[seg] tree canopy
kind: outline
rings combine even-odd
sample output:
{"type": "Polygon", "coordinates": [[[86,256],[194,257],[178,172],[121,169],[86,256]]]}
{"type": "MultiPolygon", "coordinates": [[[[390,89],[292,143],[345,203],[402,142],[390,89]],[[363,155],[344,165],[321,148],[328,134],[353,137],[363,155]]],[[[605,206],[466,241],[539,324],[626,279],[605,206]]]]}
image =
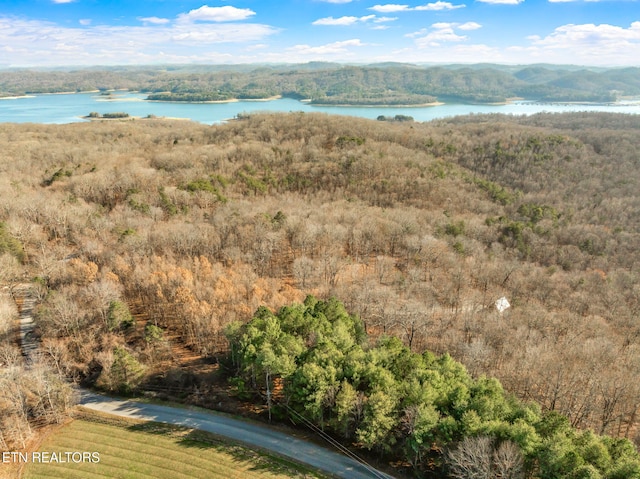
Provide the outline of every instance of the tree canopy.
{"type": "Polygon", "coordinates": [[[360,319],[347,313],[343,305],[334,298],[323,302],[309,295],[303,303],[284,307],[274,313],[262,306],[247,324],[228,327],[228,334],[239,379],[247,381],[256,392],[272,390],[276,381],[281,385],[275,407],[280,415],[288,415],[291,409],[345,440],[353,441],[360,447],[376,451],[410,463],[417,473],[431,477],[446,474],[459,479],[533,476],[548,479],[571,479],[579,477],[640,478],[640,459],[631,442],[573,429],[567,419],[554,411],[543,411],[538,404],[520,401],[506,393],[497,379],[485,377],[473,378],[463,365],[446,354],[438,356],[427,351],[422,354],[413,353],[396,337],[382,336],[373,344],[368,344],[360,319]]]}

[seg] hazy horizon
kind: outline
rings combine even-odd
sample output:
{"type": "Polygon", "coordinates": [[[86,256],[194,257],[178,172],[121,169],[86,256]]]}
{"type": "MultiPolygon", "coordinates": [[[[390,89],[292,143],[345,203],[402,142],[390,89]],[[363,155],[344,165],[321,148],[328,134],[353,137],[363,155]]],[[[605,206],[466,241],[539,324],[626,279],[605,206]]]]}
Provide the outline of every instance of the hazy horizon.
{"type": "Polygon", "coordinates": [[[70,64],[48,65],[15,66],[0,64],[0,70],[22,70],[61,71],[113,69],[160,69],[164,67],[173,68],[182,68],[187,69],[191,67],[203,68],[234,67],[241,69],[254,66],[260,67],[284,68],[317,64],[324,64],[328,67],[339,66],[369,67],[384,66],[402,66],[423,68],[438,67],[452,68],[457,67],[494,68],[515,69],[533,67],[537,67],[553,69],[574,70],[584,69],[597,71],[602,70],[633,68],[640,68],[640,63],[636,65],[591,65],[583,64],[534,62],[528,63],[467,62],[395,62],[391,61],[385,62],[329,61],[312,61],[303,62],[265,62],[231,63],[212,63],[204,62],[180,63],[116,64],[98,64],[76,65],[70,64]]]}

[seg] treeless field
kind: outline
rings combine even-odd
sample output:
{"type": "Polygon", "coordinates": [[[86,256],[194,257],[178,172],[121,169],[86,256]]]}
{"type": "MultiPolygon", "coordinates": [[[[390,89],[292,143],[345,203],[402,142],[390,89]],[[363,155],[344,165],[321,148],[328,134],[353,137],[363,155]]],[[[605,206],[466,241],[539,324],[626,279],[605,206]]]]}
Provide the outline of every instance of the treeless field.
{"type": "Polygon", "coordinates": [[[104,416],[91,414],[75,420],[63,427],[44,441],[39,449],[40,452],[99,452],[99,462],[63,463],[29,463],[24,470],[23,478],[27,479],[64,477],[70,479],[116,478],[120,479],[161,478],[171,477],[178,479],[204,478],[209,479],[249,479],[320,478],[325,477],[314,472],[304,471],[300,466],[235,445],[224,443],[214,436],[197,430],[156,423],[114,419],[104,416]]]}

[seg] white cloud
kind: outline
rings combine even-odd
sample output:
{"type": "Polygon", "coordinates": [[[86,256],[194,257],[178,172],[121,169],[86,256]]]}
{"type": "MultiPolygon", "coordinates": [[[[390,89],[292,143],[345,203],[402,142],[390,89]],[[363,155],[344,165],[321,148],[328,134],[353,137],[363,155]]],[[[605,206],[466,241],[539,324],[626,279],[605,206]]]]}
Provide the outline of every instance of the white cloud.
{"type": "Polygon", "coordinates": [[[57,4],[65,4],[72,3],[76,0],[52,0],[52,3],[57,4]]]}
{"type": "Polygon", "coordinates": [[[456,23],[446,23],[442,22],[440,23],[435,23],[431,25],[432,28],[439,29],[450,29],[457,25],[456,23]]]}
{"type": "MultiPolygon", "coordinates": [[[[456,29],[468,31],[475,30],[483,27],[481,25],[475,22],[458,23],[452,22],[438,22],[431,25],[431,28],[438,30],[447,29],[456,29]]],[[[404,36],[411,37],[415,37],[426,34],[428,31],[425,27],[419,31],[404,36]]]]}
{"type": "Polygon", "coordinates": [[[476,0],[483,3],[493,4],[508,5],[517,5],[525,1],[523,0],[476,0]]]}
{"type": "Polygon", "coordinates": [[[482,28],[482,25],[479,24],[475,22],[467,22],[457,26],[458,29],[466,31],[476,30],[482,28]]]}
{"type": "Polygon", "coordinates": [[[425,28],[422,29],[416,32],[410,33],[405,35],[405,37],[411,38],[415,38],[420,36],[425,35],[428,33],[428,30],[425,28]]]}
{"type": "Polygon", "coordinates": [[[565,47],[572,47],[577,45],[584,46],[599,46],[613,42],[626,41],[640,41],[640,21],[632,23],[629,28],[605,24],[596,25],[594,24],[586,24],[578,25],[570,24],[559,27],[550,35],[545,38],[540,40],[540,44],[553,45],[559,47],[563,47],[563,41],[565,47]]]}
{"type": "Polygon", "coordinates": [[[468,63],[476,63],[486,61],[501,63],[524,64],[543,62],[558,64],[569,64],[610,66],[637,65],[640,54],[640,20],[626,26],[585,24],[579,25],[572,24],[560,26],[548,34],[530,36],[527,41],[520,45],[513,44],[501,46],[480,44],[473,44],[470,38],[461,39],[463,30],[459,29],[463,24],[458,25],[441,23],[436,25],[442,28],[430,27],[406,36],[415,40],[415,47],[392,53],[386,52],[378,57],[379,61],[393,60],[398,61],[451,63],[455,62],[468,63]]]}
{"type": "Polygon", "coordinates": [[[398,20],[398,17],[375,17],[373,21],[375,22],[373,23],[381,23],[390,22],[398,20]]]}
{"type": "Polygon", "coordinates": [[[164,35],[171,35],[170,39],[180,42],[186,42],[191,43],[195,46],[201,46],[209,44],[228,43],[243,43],[257,41],[266,37],[276,32],[277,30],[267,25],[255,24],[223,24],[221,25],[190,25],[186,28],[179,25],[167,28],[161,28],[154,36],[155,41],[165,42],[168,38],[164,35]]]}
{"type": "Polygon", "coordinates": [[[181,14],[177,17],[177,21],[181,23],[206,22],[227,22],[244,20],[256,14],[255,12],[249,9],[240,9],[232,6],[212,7],[205,5],[197,9],[192,10],[187,13],[181,14]]]}
{"type": "Polygon", "coordinates": [[[382,13],[389,13],[406,11],[410,11],[412,9],[407,5],[388,4],[384,5],[376,5],[368,9],[382,13]]]}
{"type": "Polygon", "coordinates": [[[358,23],[365,23],[371,21],[378,23],[392,21],[396,18],[380,17],[376,17],[376,15],[368,15],[360,17],[350,16],[345,16],[337,18],[330,17],[322,18],[312,22],[312,25],[337,26],[349,26],[358,23]]]}
{"type": "Polygon", "coordinates": [[[301,45],[296,45],[288,49],[290,51],[297,54],[308,55],[332,55],[349,53],[349,47],[361,47],[366,45],[358,39],[349,39],[351,40],[340,41],[313,47],[305,44],[301,45]]]}
{"type": "Polygon", "coordinates": [[[418,6],[413,10],[420,11],[433,11],[450,10],[462,8],[465,8],[466,5],[462,4],[458,5],[453,5],[451,2],[437,1],[436,2],[427,4],[422,6],[418,6]]]}
{"type": "Polygon", "coordinates": [[[139,17],[138,20],[139,20],[145,24],[160,25],[164,25],[170,23],[169,19],[152,16],[153,17],[139,17]]]}
{"type": "MultiPolygon", "coordinates": [[[[524,63],[545,62],[563,64],[569,63],[606,66],[636,65],[640,56],[640,21],[624,25],[593,24],[565,25],[511,44],[479,45],[473,43],[473,31],[483,27],[477,22],[439,22],[405,36],[413,41],[405,41],[410,48],[398,50],[395,45],[375,45],[356,39],[341,41],[328,40],[325,44],[274,48],[266,39],[280,31],[272,26],[248,22],[241,14],[243,22],[213,22],[191,12],[202,11],[198,9],[181,16],[182,22],[153,17],[140,17],[138,26],[118,26],[96,25],[88,22],[64,25],[15,17],[0,17],[0,58],[4,65],[21,66],[146,64],[161,63],[196,63],[303,62],[313,60],[352,61],[470,62],[488,61],[506,63],[524,63]]],[[[369,14],[355,18],[357,23],[372,29],[385,28],[385,23],[396,21],[396,17],[369,14]]],[[[339,22],[353,22],[347,16],[347,20],[333,19],[339,22]]]]}
{"type": "Polygon", "coordinates": [[[508,52],[527,58],[528,62],[541,61],[556,63],[567,63],[608,66],[621,65],[637,65],[637,58],[640,58],[640,21],[631,23],[628,28],[606,24],[583,24],[579,25],[571,24],[561,26],[557,28],[550,34],[544,37],[537,35],[529,36],[530,45],[523,47],[514,47],[507,49],[508,52]]]}
{"type": "Polygon", "coordinates": [[[376,5],[368,9],[383,13],[401,12],[418,11],[433,11],[450,10],[464,8],[465,4],[455,5],[449,2],[437,1],[436,2],[414,7],[407,5],[394,4],[376,5]]]}
{"type": "Polygon", "coordinates": [[[460,35],[455,32],[455,29],[469,31],[481,28],[481,25],[475,22],[467,22],[462,24],[458,23],[442,22],[431,24],[431,32],[427,29],[422,29],[419,31],[405,35],[407,37],[415,39],[415,43],[418,48],[422,49],[430,47],[438,47],[445,43],[456,43],[465,41],[469,38],[464,35],[460,35]]]}
{"type": "Polygon", "coordinates": [[[245,49],[248,51],[262,50],[268,48],[268,45],[266,44],[256,44],[249,46],[245,49]]]}
{"type": "MultiPolygon", "coordinates": [[[[423,62],[448,63],[477,63],[483,61],[512,64],[521,64],[541,62],[560,64],[576,64],[610,66],[636,65],[640,56],[640,21],[624,27],[608,25],[565,25],[546,35],[532,37],[522,44],[490,45],[473,43],[471,36],[464,38],[465,31],[459,28],[465,24],[443,23],[437,24],[443,28],[438,29],[432,26],[405,36],[416,40],[409,48],[384,48],[374,51],[375,45],[350,46],[337,44],[331,44],[318,47],[301,46],[281,52],[262,52],[258,60],[278,62],[303,62],[313,60],[326,60],[391,61],[416,63],[423,62]]],[[[233,61],[241,61],[235,57],[233,61]]]]}
{"type": "Polygon", "coordinates": [[[416,63],[424,62],[427,63],[478,63],[479,59],[490,59],[494,62],[510,62],[509,57],[505,56],[500,49],[481,44],[456,43],[448,45],[443,45],[433,48],[426,48],[417,49],[408,48],[397,50],[378,56],[375,60],[380,62],[387,61],[394,61],[416,63]]]}
{"type": "Polygon", "coordinates": [[[222,59],[229,55],[232,61],[242,45],[259,43],[279,30],[267,25],[248,23],[196,24],[185,24],[126,26],[107,26],[103,25],[76,27],[59,26],[55,23],[4,17],[0,17],[0,47],[11,45],[2,54],[2,63],[17,66],[30,66],[108,64],[140,64],[164,62],[186,63],[222,59]],[[70,56],[67,51],[74,51],[70,56]]]}
{"type": "Polygon", "coordinates": [[[416,46],[419,48],[438,47],[442,45],[442,43],[461,42],[467,39],[468,37],[456,34],[452,28],[439,28],[432,32],[431,32],[424,36],[415,38],[416,46]]]}
{"type": "Polygon", "coordinates": [[[80,19],[79,21],[80,25],[87,26],[91,25],[92,21],[91,19],[80,19]]]}
{"type": "Polygon", "coordinates": [[[629,28],[605,24],[586,24],[578,25],[570,24],[558,27],[551,34],[544,38],[536,37],[532,38],[534,45],[546,48],[562,50],[580,50],[591,55],[600,55],[609,52],[618,52],[627,48],[637,50],[640,46],[640,21],[631,23],[629,28]]]}
{"type": "Polygon", "coordinates": [[[328,17],[319,19],[313,22],[312,21],[312,25],[317,25],[346,26],[351,25],[359,21],[358,17],[352,16],[344,16],[339,18],[328,17]]]}

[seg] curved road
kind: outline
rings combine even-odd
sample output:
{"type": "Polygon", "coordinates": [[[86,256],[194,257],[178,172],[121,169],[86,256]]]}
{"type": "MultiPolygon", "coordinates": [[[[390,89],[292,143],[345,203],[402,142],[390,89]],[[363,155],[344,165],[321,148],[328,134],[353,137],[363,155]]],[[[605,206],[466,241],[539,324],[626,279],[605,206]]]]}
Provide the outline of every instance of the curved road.
{"type": "MultiPolygon", "coordinates": [[[[339,478],[352,479],[392,479],[394,478],[344,455],[271,429],[267,427],[230,418],[205,411],[199,411],[118,399],[90,392],[86,390],[80,390],[79,404],[87,408],[119,416],[179,425],[202,430],[240,442],[250,447],[255,447],[270,451],[329,473],[339,478]]],[[[24,301],[20,316],[21,347],[27,365],[31,364],[38,352],[38,342],[33,336],[34,325],[32,315],[35,300],[30,293],[28,285],[20,285],[19,294],[23,295],[24,301]]]]}
{"type": "Polygon", "coordinates": [[[346,456],[302,440],[271,429],[267,427],[226,417],[210,412],[185,409],[118,399],[81,390],[79,403],[86,408],[120,416],[185,426],[202,430],[240,442],[248,446],[267,450],[308,465],[341,478],[350,479],[393,479],[391,476],[364,465],[346,456]]]}

